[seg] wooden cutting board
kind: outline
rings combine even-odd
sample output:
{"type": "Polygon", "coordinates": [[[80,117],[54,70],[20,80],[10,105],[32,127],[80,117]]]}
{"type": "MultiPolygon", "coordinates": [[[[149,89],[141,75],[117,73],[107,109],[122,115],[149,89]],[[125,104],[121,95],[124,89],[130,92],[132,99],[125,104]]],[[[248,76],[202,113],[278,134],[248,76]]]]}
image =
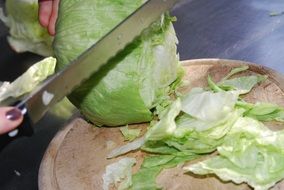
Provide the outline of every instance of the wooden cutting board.
{"type": "MultiPolygon", "coordinates": [[[[106,159],[107,154],[113,149],[124,144],[122,136],[118,128],[96,128],[80,118],[76,118],[59,132],[52,141],[47,149],[41,164],[39,172],[39,190],[76,190],[80,189],[93,190],[102,190],[102,175],[105,171],[105,166],[122,158],[106,159]]],[[[184,93],[189,91],[193,87],[202,86],[207,86],[207,77],[209,73],[214,80],[218,81],[229,72],[232,67],[249,64],[250,68],[246,74],[256,73],[268,75],[269,79],[252,90],[245,98],[248,102],[255,102],[259,101],[276,103],[284,107],[284,77],[276,72],[262,66],[239,61],[212,59],[195,60],[183,61],[183,65],[186,71],[185,79],[188,83],[180,91],[184,93]]],[[[157,177],[157,183],[165,189],[170,190],[201,190],[205,189],[216,190],[248,190],[251,188],[244,184],[238,185],[229,182],[223,183],[213,175],[205,177],[188,174],[184,174],[181,167],[165,170],[157,177]]],[[[127,156],[134,157],[139,161],[134,168],[134,173],[139,167],[146,153],[139,151],[128,153],[127,156]]],[[[277,130],[281,128],[280,124],[274,123],[267,123],[272,129],[277,130]]],[[[145,131],[147,124],[131,125],[130,127],[140,127],[145,131]]],[[[284,183],[279,183],[273,189],[284,189],[284,183]]]]}

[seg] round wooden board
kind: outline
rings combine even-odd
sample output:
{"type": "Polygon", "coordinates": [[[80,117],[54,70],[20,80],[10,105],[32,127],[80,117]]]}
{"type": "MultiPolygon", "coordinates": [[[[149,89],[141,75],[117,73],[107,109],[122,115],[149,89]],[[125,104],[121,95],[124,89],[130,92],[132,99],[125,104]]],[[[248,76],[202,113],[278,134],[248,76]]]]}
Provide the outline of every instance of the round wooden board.
{"type": "MultiPolygon", "coordinates": [[[[106,159],[107,154],[114,148],[125,144],[122,136],[118,128],[95,128],[82,119],[76,118],[68,125],[57,134],[50,144],[45,154],[40,167],[39,174],[39,190],[68,190],[89,189],[102,190],[102,175],[105,171],[106,165],[114,162],[121,158],[110,159],[106,159]]],[[[229,72],[230,68],[246,64],[250,66],[249,71],[245,74],[255,73],[264,74],[270,77],[268,80],[254,88],[250,94],[245,97],[247,101],[254,102],[260,101],[267,102],[272,102],[284,106],[284,77],[276,72],[261,66],[245,62],[230,60],[207,59],[183,61],[183,65],[186,71],[185,79],[189,83],[181,89],[182,93],[187,92],[193,87],[200,86],[206,86],[208,73],[212,76],[214,80],[218,80],[229,72]]],[[[217,190],[245,190],[251,188],[244,184],[238,185],[231,183],[225,183],[213,176],[201,177],[183,173],[181,166],[176,168],[164,170],[157,178],[157,182],[163,189],[172,190],[200,190],[204,189],[217,190]]],[[[138,162],[134,168],[134,173],[139,167],[146,153],[139,151],[127,154],[127,156],[136,158],[138,162]]],[[[275,123],[267,123],[271,128],[276,130],[282,127],[275,123]]],[[[147,124],[131,125],[131,127],[140,127],[145,130],[147,124]]],[[[284,185],[279,182],[273,189],[283,189],[284,185]]]]}

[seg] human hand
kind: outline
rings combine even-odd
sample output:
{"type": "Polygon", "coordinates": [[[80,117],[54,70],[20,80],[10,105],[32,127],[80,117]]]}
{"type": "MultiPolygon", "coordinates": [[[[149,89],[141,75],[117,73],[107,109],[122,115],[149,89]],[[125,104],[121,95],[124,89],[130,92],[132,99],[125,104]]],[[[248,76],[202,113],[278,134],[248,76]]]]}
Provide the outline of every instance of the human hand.
{"type": "Polygon", "coordinates": [[[58,13],[59,1],[60,0],[39,0],[39,21],[41,25],[47,29],[50,35],[55,35],[55,25],[58,13]]]}
{"type": "Polygon", "coordinates": [[[10,107],[0,107],[0,135],[8,132],[13,130],[14,129],[19,125],[20,125],[23,120],[23,116],[21,113],[21,111],[16,108],[10,107]]]}

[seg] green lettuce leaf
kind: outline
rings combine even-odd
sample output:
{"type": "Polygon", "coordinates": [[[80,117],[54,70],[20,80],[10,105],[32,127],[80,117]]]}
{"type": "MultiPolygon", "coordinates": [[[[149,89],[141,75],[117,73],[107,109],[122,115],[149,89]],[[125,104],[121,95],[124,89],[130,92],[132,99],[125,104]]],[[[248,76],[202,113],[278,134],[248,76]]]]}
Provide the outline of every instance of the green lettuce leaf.
{"type": "Polygon", "coordinates": [[[183,96],[182,103],[182,111],[195,118],[201,120],[209,122],[212,121],[212,122],[217,121],[225,117],[228,113],[233,111],[235,105],[239,95],[238,93],[230,92],[219,92],[215,93],[208,91],[204,91],[200,89],[193,89],[193,90],[184,97],[183,96]]]}
{"type": "Polygon", "coordinates": [[[4,82],[0,87],[0,102],[10,97],[17,98],[32,91],[34,88],[49,76],[54,73],[55,68],[56,64],[56,59],[52,57],[48,57],[37,63],[33,65],[23,74],[14,81],[12,83],[8,82],[4,82]]]}
{"type": "Polygon", "coordinates": [[[244,71],[247,71],[249,68],[249,66],[245,65],[243,66],[237,67],[232,69],[222,80],[223,81],[227,80],[228,79],[234,75],[240,73],[244,71]]]}
{"type": "Polygon", "coordinates": [[[27,51],[35,53],[44,56],[52,56],[53,54],[52,48],[51,46],[53,39],[43,27],[39,24],[38,17],[38,0],[6,0],[5,4],[6,8],[7,16],[4,15],[4,11],[0,8],[0,18],[9,29],[10,36],[8,37],[8,41],[12,48],[17,52],[23,52],[27,51]]]}
{"type": "Polygon", "coordinates": [[[162,140],[166,138],[171,136],[174,132],[176,130],[176,126],[175,119],[180,112],[181,110],[181,103],[180,99],[177,99],[168,109],[166,113],[163,116],[160,121],[150,128],[145,135],[146,139],[146,141],[155,141],[162,140]]]}
{"type": "Polygon", "coordinates": [[[225,80],[219,83],[218,84],[219,87],[225,90],[235,90],[239,92],[241,94],[245,94],[251,91],[252,89],[255,85],[264,81],[267,79],[267,76],[259,75],[253,75],[251,76],[245,76],[232,79],[225,80]]]}
{"type": "Polygon", "coordinates": [[[234,75],[244,71],[248,70],[249,66],[243,66],[241,67],[233,68],[229,74],[223,78],[220,82],[216,83],[215,83],[209,75],[207,81],[208,81],[208,85],[211,90],[215,92],[228,91],[235,91],[240,94],[246,94],[250,92],[256,85],[266,80],[268,76],[262,75],[256,75],[237,77],[232,79],[228,79],[234,75]]]}
{"type": "Polygon", "coordinates": [[[120,130],[123,135],[125,140],[128,141],[132,141],[137,138],[140,134],[141,133],[141,129],[129,129],[128,125],[124,127],[119,128],[121,129],[120,130]]]}
{"type": "MultiPolygon", "coordinates": [[[[176,46],[177,40],[173,26],[171,23],[172,18],[167,15],[164,15],[121,53],[115,57],[97,73],[72,93],[70,97],[71,102],[92,122],[98,125],[102,125],[113,126],[144,122],[152,120],[153,116],[152,112],[157,105],[168,96],[170,90],[170,86],[178,77],[180,66],[176,52],[176,46]]],[[[54,48],[55,54],[58,59],[58,69],[62,68],[72,60],[74,59],[130,14],[144,2],[143,0],[102,0],[72,1],[62,0],[60,3],[60,9],[56,27],[57,31],[54,42],[54,48]]]]}
{"type": "Polygon", "coordinates": [[[270,103],[259,102],[255,104],[249,103],[242,101],[238,101],[236,105],[241,108],[247,110],[244,112],[244,116],[250,117],[260,121],[273,121],[284,122],[284,108],[278,105],[270,103]]]}
{"type": "Polygon", "coordinates": [[[162,188],[158,188],[156,184],[156,178],[161,171],[161,167],[154,167],[152,168],[144,168],[140,169],[137,173],[133,175],[132,186],[128,189],[131,190],[159,190],[162,188]]]}
{"type": "Polygon", "coordinates": [[[245,182],[256,189],[261,190],[268,189],[284,178],[284,165],[282,161],[284,158],[284,131],[272,132],[261,123],[253,119],[244,117],[239,119],[235,124],[222,145],[218,147],[219,155],[199,163],[191,165],[185,168],[186,171],[190,171],[196,174],[204,175],[213,173],[225,181],[232,181],[236,183],[241,183],[245,182]]]}
{"type": "Polygon", "coordinates": [[[183,97],[183,100],[177,99],[168,109],[166,113],[164,113],[159,122],[153,125],[147,132],[145,136],[146,138],[146,142],[142,148],[145,151],[156,153],[179,155],[190,155],[194,153],[209,153],[215,150],[221,144],[222,144],[226,135],[230,130],[236,120],[243,114],[243,110],[235,110],[235,104],[238,97],[238,93],[228,92],[221,92],[215,93],[207,91],[203,91],[202,89],[193,89],[187,96],[183,97]],[[185,112],[181,112],[182,109],[185,112]]]}
{"type": "Polygon", "coordinates": [[[172,137],[165,140],[166,144],[177,149],[181,152],[185,154],[190,154],[194,153],[199,154],[210,153],[216,150],[217,147],[223,143],[227,134],[231,129],[234,124],[237,120],[242,114],[242,110],[235,110],[227,115],[226,117],[218,121],[214,122],[207,122],[207,123],[203,121],[197,120],[187,115],[183,115],[177,118],[177,128],[172,137]]]}
{"type": "Polygon", "coordinates": [[[108,154],[107,158],[112,158],[116,157],[120,155],[122,155],[131,151],[132,151],[136,150],[140,148],[144,145],[145,141],[145,139],[146,138],[142,137],[140,138],[139,138],[131,142],[117,148],[113,150],[108,154]]]}
{"type": "Polygon", "coordinates": [[[189,161],[193,160],[201,156],[196,155],[184,156],[164,155],[160,155],[156,156],[149,156],[145,158],[139,171],[133,175],[133,184],[130,188],[130,190],[156,190],[160,189],[156,183],[156,178],[163,169],[172,168],[178,165],[178,164],[182,164],[188,161],[189,161]]]}

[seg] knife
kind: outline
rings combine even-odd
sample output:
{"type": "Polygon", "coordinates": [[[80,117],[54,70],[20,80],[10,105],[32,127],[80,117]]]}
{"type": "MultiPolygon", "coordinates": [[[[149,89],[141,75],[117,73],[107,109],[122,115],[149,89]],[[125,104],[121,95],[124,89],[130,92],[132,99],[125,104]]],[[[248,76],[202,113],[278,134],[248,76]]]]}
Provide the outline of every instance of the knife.
{"type": "Polygon", "coordinates": [[[84,81],[97,71],[113,57],[122,50],[138,36],[164,13],[172,8],[179,0],[148,0],[140,7],[108,33],[63,69],[55,74],[44,82],[41,86],[28,95],[21,101],[13,105],[22,112],[24,119],[21,125],[16,129],[6,134],[0,136],[0,149],[2,149],[13,140],[22,136],[31,136],[33,133],[32,125],[41,119],[48,109],[70,93],[84,81]]]}

